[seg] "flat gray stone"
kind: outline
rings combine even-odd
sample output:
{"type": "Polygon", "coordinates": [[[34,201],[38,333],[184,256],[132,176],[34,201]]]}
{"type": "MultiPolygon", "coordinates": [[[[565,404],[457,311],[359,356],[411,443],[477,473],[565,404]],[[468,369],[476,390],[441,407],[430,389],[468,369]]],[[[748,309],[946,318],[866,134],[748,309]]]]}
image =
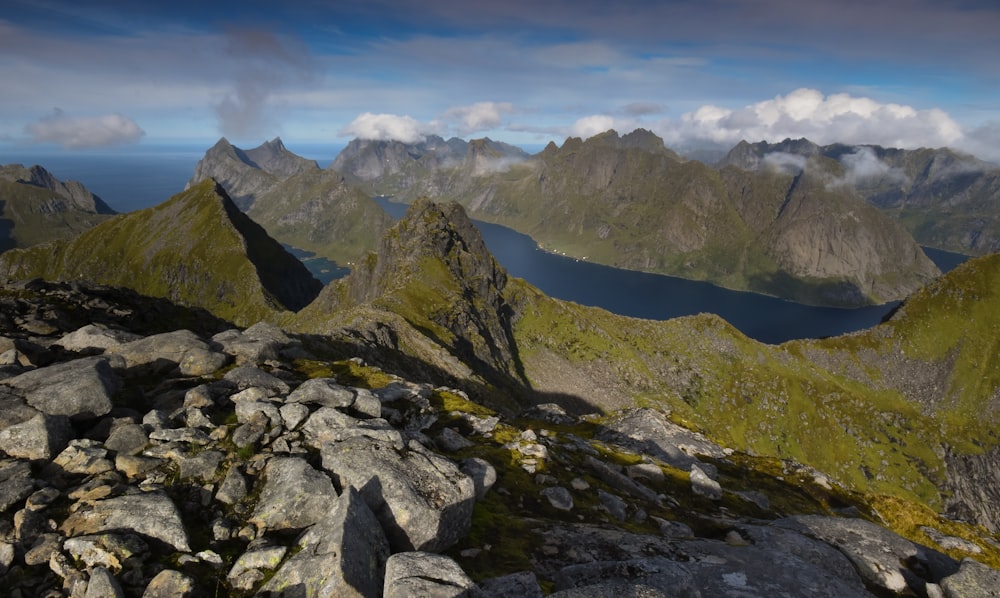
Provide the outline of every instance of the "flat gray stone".
{"type": "Polygon", "coordinates": [[[0,430],[0,449],[12,457],[33,460],[50,460],[65,449],[69,441],[73,436],[73,431],[68,417],[64,415],[52,415],[40,413],[31,419],[23,423],[0,430]]]}
{"type": "Polygon", "coordinates": [[[92,502],[89,509],[80,509],[70,514],[59,528],[69,537],[113,531],[130,530],[142,536],[159,541],[180,552],[190,552],[187,533],[176,507],[169,497],[160,489],[149,492],[130,494],[92,502]]]}

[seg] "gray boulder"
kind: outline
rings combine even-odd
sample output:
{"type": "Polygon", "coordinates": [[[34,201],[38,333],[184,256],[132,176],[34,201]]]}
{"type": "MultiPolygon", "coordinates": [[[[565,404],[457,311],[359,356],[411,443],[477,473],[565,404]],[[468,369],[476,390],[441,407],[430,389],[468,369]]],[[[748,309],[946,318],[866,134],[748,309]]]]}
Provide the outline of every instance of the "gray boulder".
{"type": "Polygon", "coordinates": [[[130,530],[140,535],[160,542],[179,552],[190,552],[187,534],[177,508],[168,496],[161,490],[125,495],[92,502],[85,508],[79,508],[62,523],[61,529],[68,537],[112,531],[130,530]]]}
{"type": "Polygon", "coordinates": [[[333,504],[332,510],[319,522],[307,530],[298,541],[299,551],[283,565],[261,590],[260,596],[295,595],[336,598],[343,597],[382,597],[386,561],[389,557],[388,542],[375,516],[355,488],[349,486],[333,504]]]}
{"type": "Polygon", "coordinates": [[[454,462],[428,451],[415,442],[410,442],[410,449],[401,452],[389,445],[362,436],[322,446],[322,467],[331,473],[341,488],[352,486],[357,488],[382,525],[394,550],[414,550],[441,551],[453,545],[469,532],[476,490],[471,479],[460,471],[454,462]]]}
{"type": "Polygon", "coordinates": [[[190,577],[180,572],[168,569],[165,569],[159,573],[150,581],[141,597],[144,598],[189,598],[196,595],[196,585],[194,580],[190,577]]]}
{"type": "Polygon", "coordinates": [[[112,370],[109,357],[100,356],[78,359],[27,372],[2,382],[22,394],[29,405],[49,415],[66,415],[75,421],[97,418],[110,412],[112,407],[111,399],[119,388],[119,380],[112,370]]]}
{"type": "Polygon", "coordinates": [[[455,561],[446,556],[422,552],[403,552],[391,555],[386,564],[384,598],[410,598],[416,596],[427,598],[460,598],[472,596],[477,587],[455,561]]]}
{"type": "Polygon", "coordinates": [[[0,513],[4,513],[11,507],[26,499],[33,493],[35,484],[32,475],[30,464],[26,461],[8,460],[0,460],[0,513]]]}
{"type": "MultiPolygon", "coordinates": [[[[218,357],[210,357],[211,354],[223,355],[215,351],[203,340],[189,330],[179,330],[150,336],[124,344],[117,351],[125,360],[127,368],[138,368],[152,372],[166,373],[185,364],[182,373],[186,375],[200,375],[210,373],[219,367],[206,371],[202,371],[220,361],[218,357]],[[196,367],[200,371],[193,371],[196,367]]],[[[227,357],[221,356],[221,363],[225,363],[227,357]]]]}
{"type": "Polygon", "coordinates": [[[212,341],[221,346],[224,353],[233,357],[237,365],[260,365],[268,361],[278,360],[282,343],[269,339],[254,338],[237,330],[228,330],[213,336],[212,341]]]}
{"type": "Polygon", "coordinates": [[[118,330],[114,330],[98,324],[88,324],[75,331],[65,335],[54,343],[70,351],[80,352],[90,350],[98,349],[109,352],[117,353],[123,345],[141,339],[140,335],[118,330]]]}
{"type": "Polygon", "coordinates": [[[305,442],[308,446],[318,449],[328,443],[337,442],[360,436],[367,437],[392,446],[401,451],[404,445],[402,435],[385,420],[379,418],[360,420],[346,414],[335,408],[325,406],[318,409],[310,415],[301,428],[305,442]]]}
{"type": "Polygon", "coordinates": [[[0,431],[0,449],[12,457],[33,460],[50,460],[64,449],[73,436],[73,432],[69,418],[64,415],[52,415],[40,413],[31,419],[20,424],[14,425],[0,431]]]}
{"type": "Polygon", "coordinates": [[[251,388],[258,388],[264,390],[267,396],[284,396],[288,394],[290,389],[287,383],[273,375],[259,368],[252,366],[241,366],[231,370],[225,374],[224,379],[233,384],[241,391],[251,388]]]}
{"type": "Polygon", "coordinates": [[[305,381],[287,396],[287,402],[294,403],[312,404],[336,408],[348,408],[355,402],[355,392],[351,389],[341,385],[331,378],[314,378],[305,381]]]}
{"type": "Polygon", "coordinates": [[[336,500],[337,494],[329,477],[323,472],[315,470],[304,459],[296,457],[277,457],[269,460],[264,472],[265,482],[256,507],[249,521],[259,529],[278,530],[304,528],[314,524],[327,515],[331,503],[336,500]]]}
{"type": "Polygon", "coordinates": [[[86,592],[83,598],[124,598],[124,593],[119,583],[107,568],[98,566],[91,569],[86,592]]]}

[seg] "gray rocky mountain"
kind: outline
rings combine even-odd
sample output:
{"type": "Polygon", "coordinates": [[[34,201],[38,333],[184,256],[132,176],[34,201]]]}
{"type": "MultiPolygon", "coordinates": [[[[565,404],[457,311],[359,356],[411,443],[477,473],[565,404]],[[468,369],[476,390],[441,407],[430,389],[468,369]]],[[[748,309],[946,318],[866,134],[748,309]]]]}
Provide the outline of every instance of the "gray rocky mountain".
{"type": "Polygon", "coordinates": [[[0,387],[7,416],[0,424],[0,589],[8,595],[125,596],[543,596],[773,596],[989,596],[1000,583],[1000,573],[988,565],[1000,550],[984,540],[959,539],[945,523],[929,525],[918,543],[883,528],[865,497],[846,493],[818,474],[727,450],[696,434],[677,430],[662,413],[648,409],[580,418],[543,404],[514,418],[494,413],[470,401],[462,391],[396,376],[318,338],[295,336],[266,323],[239,330],[215,320],[189,320],[196,330],[164,332],[162,318],[124,317],[152,299],[108,288],[36,282],[0,288],[0,340],[35,350],[10,349],[1,356],[0,387]],[[107,408],[64,411],[57,369],[88,368],[103,362],[107,408]],[[206,350],[221,358],[198,373],[184,372],[187,354],[206,350]],[[131,367],[121,348],[140,342],[154,369],[131,367]],[[720,489],[714,496],[699,492],[694,478],[672,464],[698,469],[720,489]],[[37,418],[64,419],[60,426],[22,427],[37,418]],[[49,446],[47,454],[24,453],[37,438],[49,446]],[[46,393],[52,403],[31,403],[29,392],[46,393]],[[93,322],[84,334],[76,327],[84,320],[93,322]],[[319,443],[307,430],[323,430],[319,443]]]}
{"type": "Polygon", "coordinates": [[[194,174],[187,184],[186,189],[210,177],[223,186],[240,209],[245,211],[252,205],[256,196],[274,187],[277,182],[290,176],[319,169],[317,162],[300,157],[286,149],[279,137],[250,150],[245,150],[235,147],[224,136],[214,145],[196,165],[194,174]]]}
{"type": "Polygon", "coordinates": [[[823,178],[827,186],[849,188],[870,203],[901,222],[921,244],[971,255],[982,255],[1000,250],[1000,219],[997,215],[1000,198],[1000,167],[948,148],[906,150],[869,145],[852,145],[836,144],[820,146],[805,139],[787,140],[777,143],[739,143],[719,163],[720,167],[731,166],[754,171],[791,169],[797,171],[807,168],[814,176],[823,178]]]}

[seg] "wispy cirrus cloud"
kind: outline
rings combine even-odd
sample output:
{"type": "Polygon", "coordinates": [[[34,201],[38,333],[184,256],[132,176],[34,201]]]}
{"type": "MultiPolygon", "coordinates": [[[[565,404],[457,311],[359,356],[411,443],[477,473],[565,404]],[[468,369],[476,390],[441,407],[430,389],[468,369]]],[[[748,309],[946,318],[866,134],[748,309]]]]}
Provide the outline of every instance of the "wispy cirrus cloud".
{"type": "Polygon", "coordinates": [[[37,143],[52,143],[72,149],[99,147],[136,143],[145,133],[133,119],[121,114],[111,114],[96,116],[70,116],[56,108],[53,113],[25,126],[25,132],[31,141],[37,143]]]}

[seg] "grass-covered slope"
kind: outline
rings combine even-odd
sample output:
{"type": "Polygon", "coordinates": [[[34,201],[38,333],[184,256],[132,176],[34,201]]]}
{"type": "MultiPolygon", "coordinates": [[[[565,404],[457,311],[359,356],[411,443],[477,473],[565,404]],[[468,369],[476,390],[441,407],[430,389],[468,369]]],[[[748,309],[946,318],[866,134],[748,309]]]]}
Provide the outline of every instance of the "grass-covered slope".
{"type": "Polygon", "coordinates": [[[60,241],[24,250],[14,250],[0,256],[0,274],[8,279],[39,277],[54,280],[83,279],[102,284],[127,287],[149,296],[166,298],[183,305],[203,307],[219,317],[245,324],[272,317],[279,311],[300,309],[318,293],[320,285],[297,259],[288,254],[255,223],[239,211],[222,189],[210,180],[205,180],[155,207],[116,217],[85,232],[71,241],[60,241]]]}

